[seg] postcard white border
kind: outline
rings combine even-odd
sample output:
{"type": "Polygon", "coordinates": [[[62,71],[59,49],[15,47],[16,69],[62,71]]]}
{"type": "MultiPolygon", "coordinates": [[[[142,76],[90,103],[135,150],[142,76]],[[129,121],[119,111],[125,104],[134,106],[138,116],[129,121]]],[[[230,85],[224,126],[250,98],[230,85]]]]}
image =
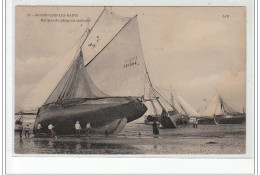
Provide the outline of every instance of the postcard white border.
{"type": "Polygon", "coordinates": [[[198,173],[202,174],[218,174],[222,173],[229,174],[254,174],[254,140],[255,136],[254,131],[254,104],[254,52],[254,2],[250,0],[173,0],[175,1],[167,0],[113,0],[91,0],[87,1],[81,0],[76,0],[72,1],[66,0],[15,0],[13,1],[6,1],[6,114],[5,118],[6,126],[6,174],[39,173],[43,174],[50,173],[75,174],[88,173],[92,174],[97,173],[125,173],[129,174],[138,173],[150,173],[163,174],[167,173],[188,174],[198,173]],[[29,5],[34,6],[38,5],[49,6],[139,6],[246,6],[247,10],[247,102],[247,117],[247,131],[246,154],[244,155],[161,155],[46,155],[13,156],[13,133],[12,129],[13,119],[13,115],[14,65],[14,17],[16,5],[29,5]]]}

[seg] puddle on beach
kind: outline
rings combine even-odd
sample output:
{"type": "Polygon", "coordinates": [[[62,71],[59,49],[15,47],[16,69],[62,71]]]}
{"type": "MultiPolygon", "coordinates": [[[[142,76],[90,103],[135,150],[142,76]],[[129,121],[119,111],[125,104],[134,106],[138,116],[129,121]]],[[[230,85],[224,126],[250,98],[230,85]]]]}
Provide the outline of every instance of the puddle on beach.
{"type": "Polygon", "coordinates": [[[126,144],[122,144],[100,143],[93,143],[86,141],[63,141],[61,140],[57,141],[53,139],[49,140],[45,140],[30,138],[32,139],[17,140],[16,142],[15,149],[15,153],[18,154],[129,154],[134,152],[138,153],[138,150],[135,148],[126,144]]]}

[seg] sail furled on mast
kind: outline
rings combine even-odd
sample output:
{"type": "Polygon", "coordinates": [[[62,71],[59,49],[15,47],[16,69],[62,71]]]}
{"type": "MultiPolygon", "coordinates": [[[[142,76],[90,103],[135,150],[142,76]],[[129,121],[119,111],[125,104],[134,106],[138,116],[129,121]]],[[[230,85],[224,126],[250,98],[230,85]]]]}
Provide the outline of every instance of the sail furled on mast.
{"type": "Polygon", "coordinates": [[[93,83],[89,76],[88,76],[84,66],[83,56],[80,51],[80,53],[78,56],[73,62],[66,73],[53,91],[46,101],[45,104],[47,104],[55,102],[61,99],[66,99],[85,98],[89,98],[102,97],[107,96],[107,95],[100,91],[93,83]]]}
{"type": "Polygon", "coordinates": [[[137,19],[138,18],[134,17],[127,22],[104,48],[87,64],[86,69],[87,73],[91,76],[94,84],[103,92],[111,96],[135,96],[140,97],[144,95],[144,89],[146,77],[145,66],[144,59],[142,51],[138,27],[137,19]]]}

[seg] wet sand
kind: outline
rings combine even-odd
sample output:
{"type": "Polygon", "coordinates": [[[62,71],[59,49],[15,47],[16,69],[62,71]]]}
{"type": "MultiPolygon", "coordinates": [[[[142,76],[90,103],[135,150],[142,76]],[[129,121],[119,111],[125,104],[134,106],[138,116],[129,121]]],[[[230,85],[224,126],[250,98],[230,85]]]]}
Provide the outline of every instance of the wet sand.
{"type": "Polygon", "coordinates": [[[199,125],[198,128],[193,128],[192,126],[188,126],[176,129],[159,129],[161,135],[157,136],[153,136],[152,131],[152,126],[141,124],[133,124],[129,123],[126,127],[118,136],[107,136],[109,137],[101,136],[93,136],[92,138],[84,137],[71,137],[49,138],[36,138],[32,135],[28,138],[24,138],[20,140],[18,133],[15,133],[15,142],[14,149],[16,154],[244,154],[246,149],[245,145],[246,143],[246,129],[245,124],[231,125],[199,125]]]}

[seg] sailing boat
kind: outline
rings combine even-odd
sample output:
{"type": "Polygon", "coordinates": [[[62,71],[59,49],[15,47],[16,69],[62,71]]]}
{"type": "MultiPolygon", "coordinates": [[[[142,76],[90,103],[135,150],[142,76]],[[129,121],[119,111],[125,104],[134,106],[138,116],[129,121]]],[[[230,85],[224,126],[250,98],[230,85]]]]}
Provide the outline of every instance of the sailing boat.
{"type": "MultiPolygon", "coordinates": [[[[53,123],[56,135],[70,135],[74,133],[74,124],[79,121],[83,130],[89,122],[94,130],[97,134],[104,133],[105,129],[109,134],[117,134],[125,127],[126,123],[139,118],[146,112],[147,108],[144,103],[146,88],[146,78],[148,74],[144,61],[137,21],[137,15],[133,17],[129,18],[118,16],[106,9],[104,9],[92,27],[86,31],[83,35],[74,59],[69,67],[54,88],[45,102],[38,110],[34,125],[34,130],[39,123],[41,124],[43,133],[48,133],[48,124],[53,123]]],[[[33,92],[34,95],[43,96],[40,91],[39,93],[33,92]]],[[[31,100],[27,100],[30,104],[32,104],[31,100]]],[[[41,103],[41,100],[36,101],[41,103]]],[[[38,103],[33,103],[34,106],[38,103]]],[[[29,95],[30,99],[33,98],[29,95]]]]}
{"type": "MultiPolygon", "coordinates": [[[[173,112],[175,108],[176,110],[180,115],[181,113],[181,117],[177,115],[173,115],[175,116],[174,118],[170,116],[171,120],[175,122],[173,123],[176,123],[176,126],[181,125],[185,125],[189,123],[189,119],[192,118],[197,118],[199,115],[189,103],[180,95],[177,92],[171,88],[170,96],[170,100],[173,111],[171,112],[173,112]]],[[[169,113],[171,113],[170,111],[169,113]]]]}
{"type": "MultiPolygon", "coordinates": [[[[153,93],[156,98],[154,98],[157,103],[157,107],[153,101],[150,102],[152,107],[155,114],[156,115],[148,115],[147,120],[154,121],[159,121],[163,128],[177,128],[177,126],[182,125],[188,124],[189,119],[189,115],[183,108],[180,102],[180,100],[173,96],[172,91],[170,101],[163,93],[158,90],[151,88],[151,89],[153,93]],[[159,116],[159,112],[158,108],[161,108],[161,113],[159,116]]],[[[183,97],[181,101],[184,101],[183,97]]],[[[188,103],[183,103],[186,104],[188,103]]],[[[189,108],[190,110],[190,105],[189,108]]]]}
{"type": "Polygon", "coordinates": [[[205,123],[226,124],[239,124],[244,122],[246,118],[245,116],[245,112],[243,111],[244,112],[239,111],[239,109],[233,105],[228,103],[220,96],[218,92],[217,91],[214,97],[211,102],[211,103],[208,104],[206,108],[202,113],[203,119],[201,119],[200,118],[199,123],[205,123]]]}

